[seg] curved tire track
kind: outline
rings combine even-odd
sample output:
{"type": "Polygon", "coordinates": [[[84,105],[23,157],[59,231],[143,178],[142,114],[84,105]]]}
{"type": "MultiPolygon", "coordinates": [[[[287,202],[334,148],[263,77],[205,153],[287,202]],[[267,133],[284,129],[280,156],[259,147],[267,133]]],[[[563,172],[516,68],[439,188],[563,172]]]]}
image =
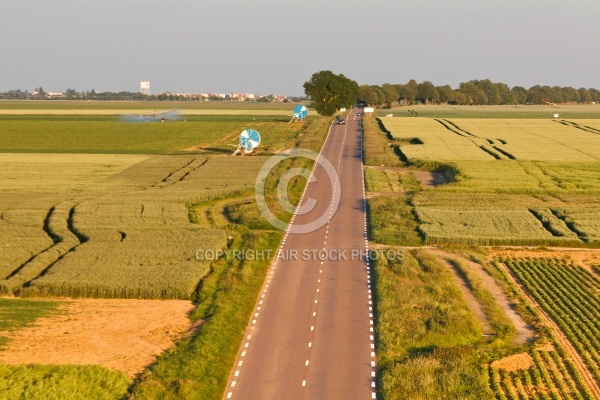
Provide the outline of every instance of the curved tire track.
{"type": "Polygon", "coordinates": [[[33,256],[26,262],[13,271],[8,277],[0,282],[0,292],[11,293],[18,295],[24,287],[29,286],[32,281],[45,274],[53,266],[64,257],[75,250],[78,246],[87,241],[87,237],[83,234],[75,229],[73,220],[77,204],[68,201],[59,204],[50,209],[44,221],[44,230],[52,240],[54,244],[41,252],[33,256]]]}

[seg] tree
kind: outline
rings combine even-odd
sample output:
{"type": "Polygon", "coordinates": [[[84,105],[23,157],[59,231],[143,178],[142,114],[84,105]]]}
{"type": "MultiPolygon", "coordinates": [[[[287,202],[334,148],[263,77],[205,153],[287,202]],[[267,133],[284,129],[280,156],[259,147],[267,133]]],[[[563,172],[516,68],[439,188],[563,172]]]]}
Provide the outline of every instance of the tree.
{"type": "Polygon", "coordinates": [[[444,86],[439,86],[438,85],[437,90],[439,94],[439,99],[440,103],[446,103],[446,104],[450,102],[452,98],[453,91],[450,85],[446,85],[444,86]]]}
{"type": "Polygon", "coordinates": [[[423,83],[418,84],[417,89],[418,87],[418,92],[417,99],[426,104],[438,102],[440,96],[437,89],[432,82],[428,81],[424,81],[423,83]]]}
{"type": "Polygon", "coordinates": [[[496,83],[495,86],[497,87],[499,95],[500,100],[500,104],[510,105],[516,103],[516,100],[508,85],[507,85],[503,83],[496,83]]]}
{"type": "Polygon", "coordinates": [[[367,85],[361,85],[359,88],[359,99],[363,102],[368,105],[376,105],[378,102],[378,96],[374,89],[371,87],[367,85]]]}
{"type": "Polygon", "coordinates": [[[392,104],[397,102],[399,97],[398,93],[394,87],[390,84],[386,84],[388,83],[382,85],[382,92],[384,93],[385,101],[386,104],[391,107],[392,104]]]}
{"type": "Polygon", "coordinates": [[[448,100],[448,103],[451,104],[463,105],[468,104],[467,95],[457,90],[453,90],[448,100]]]}
{"type": "Polygon", "coordinates": [[[396,101],[399,103],[404,99],[403,95],[405,92],[404,85],[398,84],[393,84],[392,86],[396,92],[397,93],[397,97],[396,101]]]}
{"type": "Polygon", "coordinates": [[[592,95],[588,89],[582,87],[578,90],[580,97],[580,101],[583,103],[591,103],[592,101],[592,95]]]}
{"type": "Polygon", "coordinates": [[[460,83],[459,88],[460,92],[464,93],[466,97],[466,104],[488,105],[488,99],[484,91],[479,88],[475,85],[474,81],[464,83],[460,83]]]}
{"type": "Polygon", "coordinates": [[[517,104],[525,104],[527,101],[528,94],[526,89],[520,86],[516,86],[511,89],[511,92],[517,104]]]}
{"type": "Polygon", "coordinates": [[[580,101],[580,95],[578,91],[575,88],[571,87],[564,87],[562,91],[564,99],[565,102],[570,103],[576,103],[580,101]]]}
{"type": "Polygon", "coordinates": [[[405,89],[404,98],[410,104],[408,105],[413,104],[416,100],[418,96],[419,92],[418,91],[418,85],[416,81],[417,80],[412,79],[405,85],[405,89]]]}
{"type": "Polygon", "coordinates": [[[337,112],[340,108],[350,107],[356,103],[359,95],[359,87],[357,83],[341,74],[337,75],[327,69],[313,74],[310,80],[305,82],[303,86],[307,95],[311,97],[314,107],[320,115],[330,116],[337,112]]]}
{"type": "Polygon", "coordinates": [[[385,95],[381,88],[382,87],[380,87],[376,85],[372,85],[371,88],[373,89],[377,96],[377,100],[375,104],[376,105],[378,106],[384,104],[385,102],[385,95]]]}
{"type": "Polygon", "coordinates": [[[495,84],[488,79],[484,79],[486,80],[474,81],[472,82],[476,84],[474,85],[484,92],[487,99],[487,104],[496,105],[500,103],[500,96],[498,88],[495,84]]]}

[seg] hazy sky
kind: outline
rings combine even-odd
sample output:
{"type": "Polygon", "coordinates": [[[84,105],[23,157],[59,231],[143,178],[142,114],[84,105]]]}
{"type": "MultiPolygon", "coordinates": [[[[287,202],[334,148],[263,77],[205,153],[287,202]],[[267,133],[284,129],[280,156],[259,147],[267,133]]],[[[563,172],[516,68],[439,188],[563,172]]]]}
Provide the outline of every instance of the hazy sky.
{"type": "Polygon", "coordinates": [[[302,84],[315,72],[326,69],[343,74],[361,84],[403,83],[414,77],[417,81],[430,80],[436,85],[449,84],[455,87],[461,82],[473,79],[488,79],[528,87],[536,84],[600,88],[600,0],[590,0],[326,0],[285,1],[281,0],[0,0],[0,91],[12,89],[31,90],[40,85],[47,91],[63,91],[67,88],[102,91],[139,91],[139,80],[150,80],[152,93],[164,91],[252,92],[262,94],[303,95],[302,84]]]}

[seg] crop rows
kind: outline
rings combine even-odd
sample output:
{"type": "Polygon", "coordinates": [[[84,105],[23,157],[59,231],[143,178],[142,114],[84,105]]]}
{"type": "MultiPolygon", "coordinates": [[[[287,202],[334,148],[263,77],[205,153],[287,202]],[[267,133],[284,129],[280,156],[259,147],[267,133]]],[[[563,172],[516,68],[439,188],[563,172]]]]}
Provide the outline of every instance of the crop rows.
{"type": "Polygon", "coordinates": [[[540,221],[527,209],[497,209],[485,207],[447,207],[424,206],[416,208],[416,214],[419,224],[419,230],[426,244],[516,245],[527,245],[550,244],[566,246],[581,243],[577,237],[567,236],[556,236],[544,227],[540,221]]]}
{"type": "Polygon", "coordinates": [[[508,258],[502,260],[516,275],[540,305],[556,322],[577,350],[597,380],[600,381],[600,320],[597,313],[600,308],[600,299],[598,295],[600,288],[600,279],[583,268],[563,259],[516,259],[508,258]]]}
{"type": "Polygon", "coordinates": [[[587,388],[582,383],[580,376],[561,348],[535,349],[530,352],[534,364],[529,368],[510,370],[493,366],[488,367],[490,385],[494,391],[498,400],[540,399],[547,400],[570,399],[593,399],[587,388]]]}

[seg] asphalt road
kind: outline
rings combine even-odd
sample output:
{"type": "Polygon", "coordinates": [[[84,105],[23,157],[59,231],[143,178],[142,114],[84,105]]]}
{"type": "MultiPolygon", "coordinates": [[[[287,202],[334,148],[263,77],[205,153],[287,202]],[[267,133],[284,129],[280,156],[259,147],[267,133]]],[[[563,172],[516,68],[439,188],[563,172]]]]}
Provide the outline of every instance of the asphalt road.
{"type": "Polygon", "coordinates": [[[309,233],[287,233],[279,250],[280,257],[273,262],[249,325],[224,395],[225,399],[375,399],[375,359],[372,304],[369,267],[365,257],[367,248],[366,221],[360,119],[354,109],[348,117],[346,125],[332,125],[321,153],[333,166],[337,172],[332,186],[327,170],[318,163],[313,171],[314,179],[307,185],[301,204],[317,202],[310,212],[295,215],[291,225],[300,226],[316,220],[321,214],[327,214],[329,222],[309,233]],[[340,199],[336,210],[336,194],[340,199]]]}

